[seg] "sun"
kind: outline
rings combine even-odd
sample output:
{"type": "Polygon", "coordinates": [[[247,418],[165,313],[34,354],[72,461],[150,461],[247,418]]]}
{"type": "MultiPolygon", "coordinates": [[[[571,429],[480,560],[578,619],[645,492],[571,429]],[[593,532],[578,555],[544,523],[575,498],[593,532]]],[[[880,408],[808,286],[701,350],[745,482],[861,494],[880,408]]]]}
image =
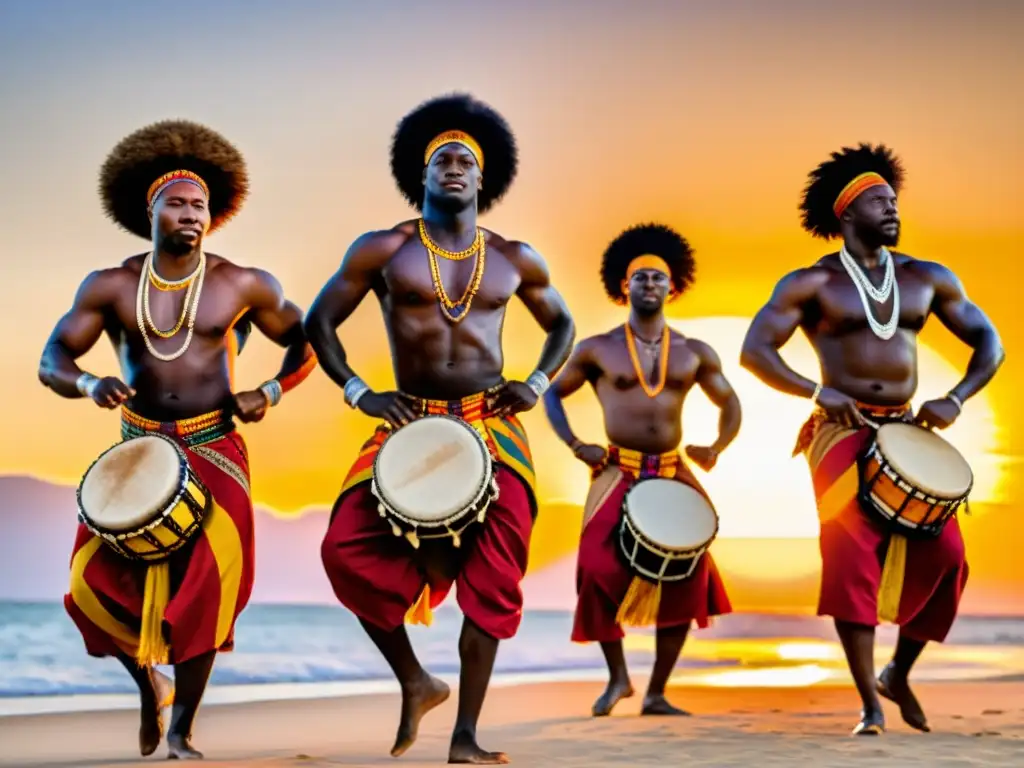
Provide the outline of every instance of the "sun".
{"type": "MultiPolygon", "coordinates": [[[[724,372],[744,406],[741,432],[710,473],[694,470],[716,504],[720,517],[719,540],[815,539],[819,530],[809,470],[803,457],[791,455],[798,431],[812,410],[808,401],[772,390],[739,365],[740,349],[751,319],[744,317],[706,317],[668,320],[673,329],[712,345],[722,360],[724,372]]],[[[999,437],[993,407],[984,392],[971,399],[958,422],[941,434],[963,454],[976,474],[971,499],[979,503],[1000,501],[1002,470],[998,460],[999,437]]],[[[536,454],[542,501],[579,506],[585,500],[589,479],[586,468],[571,458],[559,442],[538,440],[536,454]]],[[[753,545],[759,553],[757,557],[729,556],[719,564],[733,575],[784,580],[808,575],[818,567],[816,546],[809,541],[799,557],[793,557],[793,548],[777,547],[766,541],[753,545]]],[[[914,405],[943,394],[959,380],[962,374],[930,347],[918,345],[919,389],[914,405]]],[[[710,444],[717,435],[718,410],[698,388],[688,398],[683,410],[684,443],[710,444]]],[[[583,390],[564,402],[571,423],[582,440],[605,443],[601,411],[591,391],[583,390]]],[[[783,356],[796,371],[817,380],[819,368],[812,346],[800,332],[783,349],[783,356]]],[[[724,546],[719,548],[724,559],[729,550],[724,546]]],[[[576,528],[566,539],[579,536],[576,528]]],[[[751,550],[746,546],[736,552],[751,550]]]]}

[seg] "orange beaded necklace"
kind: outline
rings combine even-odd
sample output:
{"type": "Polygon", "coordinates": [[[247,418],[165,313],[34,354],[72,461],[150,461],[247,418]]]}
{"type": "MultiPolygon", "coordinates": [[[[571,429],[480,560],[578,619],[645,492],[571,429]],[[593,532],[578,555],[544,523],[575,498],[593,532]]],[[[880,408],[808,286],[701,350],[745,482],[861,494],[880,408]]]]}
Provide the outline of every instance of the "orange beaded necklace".
{"type": "Polygon", "coordinates": [[[666,383],[669,357],[670,333],[667,323],[663,329],[659,363],[659,380],[653,388],[647,383],[647,376],[640,363],[636,347],[635,335],[628,320],[625,327],[627,346],[633,366],[642,387],[649,398],[657,397],[662,391],[666,383]]]}

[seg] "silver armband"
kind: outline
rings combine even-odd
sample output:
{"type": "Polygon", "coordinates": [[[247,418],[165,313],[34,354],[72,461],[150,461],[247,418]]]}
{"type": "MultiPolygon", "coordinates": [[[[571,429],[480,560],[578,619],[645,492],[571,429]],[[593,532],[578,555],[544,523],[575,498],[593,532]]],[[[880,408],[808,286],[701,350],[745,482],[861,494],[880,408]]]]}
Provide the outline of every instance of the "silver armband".
{"type": "Polygon", "coordinates": [[[370,387],[362,380],[358,377],[354,376],[345,383],[343,390],[345,400],[351,408],[355,409],[359,400],[363,396],[370,391],[370,387]]]}
{"type": "Polygon", "coordinates": [[[550,386],[550,381],[545,373],[539,370],[536,370],[526,379],[525,384],[533,391],[534,391],[538,398],[543,396],[550,386]]]}
{"type": "Polygon", "coordinates": [[[944,396],[949,400],[953,402],[957,407],[959,412],[962,412],[963,408],[963,403],[961,399],[953,392],[951,391],[944,396]]]}
{"type": "Polygon", "coordinates": [[[259,389],[267,399],[269,407],[274,407],[279,403],[283,395],[283,390],[280,382],[276,379],[272,379],[260,385],[259,389]]]}
{"type": "Polygon", "coordinates": [[[76,381],[76,389],[85,397],[92,398],[94,391],[100,382],[99,378],[92,374],[83,372],[76,381]]]}

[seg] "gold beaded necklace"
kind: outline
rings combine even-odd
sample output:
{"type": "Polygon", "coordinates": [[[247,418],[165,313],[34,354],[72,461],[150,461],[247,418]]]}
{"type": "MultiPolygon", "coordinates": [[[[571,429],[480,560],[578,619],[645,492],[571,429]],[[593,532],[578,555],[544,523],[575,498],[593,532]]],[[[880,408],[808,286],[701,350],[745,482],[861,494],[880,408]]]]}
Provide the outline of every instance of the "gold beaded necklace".
{"type": "Polygon", "coordinates": [[[138,287],[136,305],[136,314],[137,324],[147,350],[157,359],[167,362],[173,361],[185,353],[189,347],[192,339],[205,276],[206,257],[201,251],[199,264],[193,275],[198,277],[189,286],[182,309],[182,315],[174,329],[170,331],[161,331],[157,329],[152,319],[149,308],[149,287],[151,283],[153,271],[152,265],[153,253],[149,254],[143,264],[138,287]],[[181,347],[173,353],[164,354],[155,349],[147,331],[147,325],[160,337],[169,338],[177,333],[185,322],[187,316],[187,335],[181,347]]]}
{"type": "Polygon", "coordinates": [[[636,348],[636,339],[630,323],[626,321],[625,328],[627,346],[633,366],[642,387],[649,398],[657,397],[664,388],[666,383],[669,357],[670,333],[668,326],[664,326],[662,335],[659,365],[659,382],[653,387],[649,386],[646,373],[640,363],[636,348]]]}
{"type": "Polygon", "coordinates": [[[468,315],[472,302],[480,287],[486,262],[486,246],[483,232],[478,228],[473,244],[468,248],[459,252],[447,251],[433,242],[426,230],[424,221],[420,218],[419,225],[420,239],[428,253],[428,260],[435,294],[442,312],[451,323],[459,323],[468,315]],[[441,278],[437,257],[456,261],[463,260],[476,252],[477,256],[473,274],[463,294],[458,301],[453,301],[446,292],[441,278]]]}

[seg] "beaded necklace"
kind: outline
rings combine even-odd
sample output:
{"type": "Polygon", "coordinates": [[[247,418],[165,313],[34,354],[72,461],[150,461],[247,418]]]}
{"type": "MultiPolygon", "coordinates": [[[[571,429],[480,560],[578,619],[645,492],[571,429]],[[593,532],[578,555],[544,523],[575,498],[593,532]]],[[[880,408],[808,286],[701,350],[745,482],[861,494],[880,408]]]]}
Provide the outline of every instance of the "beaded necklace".
{"type": "Polygon", "coordinates": [[[626,321],[625,328],[628,349],[633,366],[642,387],[649,398],[657,397],[663,390],[667,380],[668,361],[669,361],[670,332],[667,324],[663,327],[659,364],[659,382],[653,387],[649,386],[646,373],[640,363],[636,348],[636,339],[630,323],[626,321]]]}
{"type": "Polygon", "coordinates": [[[428,258],[434,290],[442,312],[450,323],[460,323],[468,314],[473,300],[479,289],[481,283],[486,261],[486,249],[483,231],[478,228],[473,244],[468,248],[459,252],[453,252],[442,248],[432,241],[426,229],[424,220],[420,219],[418,224],[420,239],[428,253],[428,258]],[[439,257],[455,261],[463,260],[477,252],[477,258],[472,276],[463,294],[458,301],[453,301],[446,292],[441,278],[437,258],[439,257]]]}

